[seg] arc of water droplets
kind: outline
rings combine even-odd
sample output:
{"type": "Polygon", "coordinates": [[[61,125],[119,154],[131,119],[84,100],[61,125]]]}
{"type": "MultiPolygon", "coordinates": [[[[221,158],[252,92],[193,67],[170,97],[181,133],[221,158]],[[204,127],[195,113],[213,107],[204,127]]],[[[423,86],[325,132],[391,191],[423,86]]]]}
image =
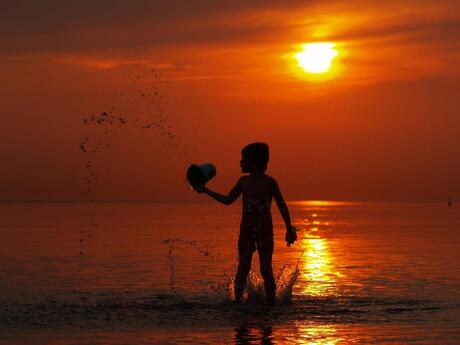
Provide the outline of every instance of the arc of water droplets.
{"type": "Polygon", "coordinates": [[[196,241],[188,241],[177,238],[173,239],[166,239],[161,242],[169,247],[168,252],[168,262],[170,270],[170,289],[173,290],[175,289],[175,274],[174,257],[173,253],[174,245],[178,244],[183,245],[190,246],[204,256],[212,259],[212,262],[216,262],[217,260],[211,253],[209,249],[203,249],[197,245],[196,241]]]}
{"type": "MultiPolygon", "coordinates": [[[[124,114],[116,109],[115,105],[112,105],[109,110],[91,114],[83,119],[83,124],[89,127],[96,128],[99,132],[99,136],[95,138],[88,135],[78,142],[78,149],[85,156],[84,165],[87,172],[85,177],[86,187],[84,194],[85,200],[91,205],[97,205],[94,198],[95,184],[100,181],[94,169],[94,155],[103,149],[109,149],[113,140],[122,128],[126,128],[129,124],[131,128],[137,128],[142,130],[151,129],[155,129],[157,133],[169,139],[169,144],[176,150],[181,151],[178,139],[174,132],[169,120],[165,115],[161,101],[163,97],[163,86],[171,83],[162,77],[159,72],[153,68],[143,69],[139,69],[137,75],[128,83],[128,87],[145,102],[149,104],[150,110],[149,114],[140,118],[140,114],[124,114]],[[149,87],[144,86],[139,83],[140,80],[148,80],[153,82],[153,86],[149,87]]],[[[84,244],[92,237],[91,233],[86,234],[85,230],[81,230],[78,245],[79,256],[83,257],[84,253],[84,244]]],[[[88,212],[90,219],[90,226],[94,228],[97,225],[94,219],[95,213],[92,206],[88,212]]],[[[82,260],[78,270],[80,278],[83,265],[82,260]]],[[[125,94],[127,90],[121,90],[118,95],[119,97],[125,94]]],[[[188,148],[181,148],[185,152],[188,148]]]]}

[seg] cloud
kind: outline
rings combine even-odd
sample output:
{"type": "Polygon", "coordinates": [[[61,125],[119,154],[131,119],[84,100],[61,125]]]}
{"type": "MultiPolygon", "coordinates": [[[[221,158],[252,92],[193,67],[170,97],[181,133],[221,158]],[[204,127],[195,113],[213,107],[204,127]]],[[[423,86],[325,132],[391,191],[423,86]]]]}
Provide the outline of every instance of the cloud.
{"type": "Polygon", "coordinates": [[[340,40],[401,39],[405,35],[415,40],[431,40],[454,41],[460,32],[460,5],[453,0],[427,1],[402,0],[385,3],[378,1],[291,1],[257,0],[248,1],[165,0],[160,1],[140,0],[125,1],[121,0],[69,0],[65,1],[51,0],[34,1],[18,0],[13,2],[3,2],[0,6],[0,53],[6,54],[48,52],[60,52],[84,50],[107,50],[159,46],[198,44],[262,43],[287,40],[294,37],[315,39],[315,32],[326,26],[327,38],[340,40]]]}
{"type": "Polygon", "coordinates": [[[364,1],[287,1],[263,0],[249,1],[237,0],[229,1],[179,0],[157,1],[139,0],[59,1],[55,0],[31,1],[19,1],[0,4],[0,57],[43,54],[65,63],[84,65],[95,69],[113,69],[146,57],[150,61],[171,65],[176,77],[184,79],[245,76],[270,79],[281,72],[281,56],[300,43],[321,40],[337,42],[343,49],[341,57],[346,68],[344,80],[365,81],[408,79],[451,73],[460,56],[460,45],[457,38],[460,34],[460,4],[453,0],[404,0],[385,2],[374,0],[364,1]],[[140,49],[143,56],[129,57],[131,53],[140,49]]]}
{"type": "Polygon", "coordinates": [[[282,23],[263,23],[257,21],[257,15],[245,20],[243,16],[256,14],[261,11],[285,11],[293,7],[305,6],[305,2],[293,1],[278,2],[273,0],[255,1],[235,0],[231,1],[179,0],[154,1],[142,0],[126,1],[122,0],[76,1],[62,1],[54,0],[32,1],[19,0],[14,2],[6,2],[0,5],[0,39],[3,43],[0,47],[2,53],[34,52],[45,51],[63,51],[85,49],[108,49],[180,43],[199,42],[215,42],[249,38],[283,27],[282,23]]]}
{"type": "Polygon", "coordinates": [[[99,58],[90,56],[76,55],[62,55],[52,59],[60,63],[78,65],[100,70],[105,70],[118,68],[124,66],[130,65],[141,66],[148,66],[155,67],[155,69],[164,69],[162,70],[170,69],[174,67],[172,64],[157,64],[150,60],[146,59],[117,59],[99,58]]]}

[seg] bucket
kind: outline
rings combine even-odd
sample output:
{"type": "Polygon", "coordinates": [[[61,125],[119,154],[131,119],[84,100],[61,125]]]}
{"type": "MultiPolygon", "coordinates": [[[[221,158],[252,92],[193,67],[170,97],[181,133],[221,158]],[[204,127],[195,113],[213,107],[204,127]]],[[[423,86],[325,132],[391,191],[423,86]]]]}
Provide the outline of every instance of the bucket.
{"type": "Polygon", "coordinates": [[[214,165],[210,163],[204,164],[196,165],[198,164],[192,164],[187,170],[186,176],[188,181],[193,188],[204,185],[216,175],[216,169],[214,165]]]}

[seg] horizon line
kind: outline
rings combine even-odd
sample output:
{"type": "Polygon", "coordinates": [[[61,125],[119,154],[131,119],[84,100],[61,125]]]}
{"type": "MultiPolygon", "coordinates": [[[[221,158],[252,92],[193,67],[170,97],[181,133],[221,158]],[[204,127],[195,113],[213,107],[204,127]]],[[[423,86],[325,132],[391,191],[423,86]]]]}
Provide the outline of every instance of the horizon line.
{"type": "MultiPolygon", "coordinates": [[[[209,204],[216,203],[211,200],[188,200],[184,199],[178,200],[171,200],[167,199],[159,200],[97,200],[92,201],[71,199],[33,199],[11,200],[0,200],[0,204],[15,203],[43,203],[94,204],[122,204],[126,203],[137,204],[194,204],[209,204]]],[[[287,203],[293,205],[318,206],[350,206],[354,204],[363,204],[402,203],[402,204],[417,203],[423,204],[430,203],[446,203],[449,199],[442,200],[438,199],[412,200],[373,200],[365,199],[351,200],[329,199],[292,199],[290,200],[286,200],[287,203]]]]}

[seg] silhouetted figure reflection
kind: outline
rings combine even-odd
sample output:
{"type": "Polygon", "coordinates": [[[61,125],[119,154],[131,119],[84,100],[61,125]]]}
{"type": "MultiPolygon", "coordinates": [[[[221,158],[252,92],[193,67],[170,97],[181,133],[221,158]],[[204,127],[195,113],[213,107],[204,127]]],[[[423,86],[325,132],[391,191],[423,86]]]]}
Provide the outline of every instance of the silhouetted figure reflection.
{"type": "Polygon", "coordinates": [[[252,345],[256,344],[267,345],[273,345],[272,329],[271,325],[262,325],[258,327],[256,326],[250,326],[246,323],[242,323],[235,327],[235,345],[252,345]]]}
{"type": "Polygon", "coordinates": [[[242,148],[242,157],[240,164],[242,173],[249,173],[240,178],[227,196],[214,192],[203,185],[196,188],[196,192],[208,194],[217,201],[226,205],[231,205],[242,193],[243,197],[243,207],[238,244],[239,263],[235,281],[235,301],[240,303],[247,282],[247,278],[250,271],[253,252],[257,249],[260,263],[260,271],[264,281],[264,286],[268,304],[274,305],[276,286],[272,268],[272,256],[274,247],[272,218],[271,213],[271,203],[274,198],[286,225],[286,233],[285,238],[288,246],[296,240],[297,236],[294,227],[292,226],[288,209],[275,179],[265,174],[269,159],[269,149],[266,143],[252,143],[242,148]]]}

